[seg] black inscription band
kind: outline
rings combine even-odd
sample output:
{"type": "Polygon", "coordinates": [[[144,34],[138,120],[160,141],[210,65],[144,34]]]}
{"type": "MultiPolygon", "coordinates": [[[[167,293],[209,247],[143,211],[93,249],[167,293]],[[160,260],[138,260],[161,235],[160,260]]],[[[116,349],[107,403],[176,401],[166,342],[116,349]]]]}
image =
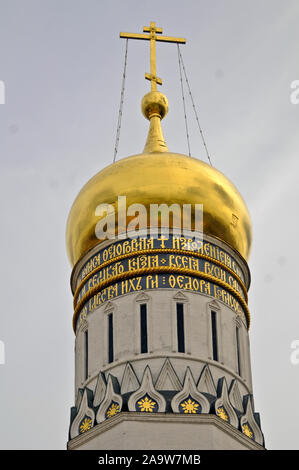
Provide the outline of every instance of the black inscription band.
{"type": "Polygon", "coordinates": [[[167,249],[187,251],[196,253],[222,264],[233,271],[245,284],[245,278],[241,266],[229,253],[212,243],[194,237],[192,238],[180,237],[170,233],[167,237],[163,236],[154,237],[152,236],[132,238],[118,241],[101,250],[89,259],[84,265],[80,271],[76,280],[76,289],[85,277],[86,277],[93,271],[104,263],[117,257],[136,252],[145,251],[155,249],[167,249]]]}
{"type": "Polygon", "coordinates": [[[76,308],[77,304],[88,291],[102,282],[108,279],[128,271],[133,271],[148,268],[155,268],[161,266],[167,266],[171,268],[177,268],[188,269],[194,271],[203,272],[221,280],[233,287],[243,298],[247,302],[248,298],[246,288],[244,284],[232,270],[219,262],[216,264],[198,256],[202,256],[197,254],[193,255],[191,251],[186,254],[177,254],[165,249],[158,250],[147,250],[154,254],[141,254],[135,257],[134,253],[117,257],[118,261],[110,261],[103,263],[103,267],[95,268],[95,270],[88,274],[78,286],[74,296],[74,308],[76,308]]]}
{"type": "Polygon", "coordinates": [[[243,298],[235,289],[225,282],[208,274],[190,270],[165,266],[165,267],[160,266],[155,268],[147,268],[134,271],[128,271],[101,282],[97,285],[89,290],[81,299],[76,306],[73,319],[73,327],[75,332],[76,330],[78,317],[82,322],[86,315],[97,308],[103,303],[116,297],[132,292],[147,289],[167,288],[189,290],[195,292],[203,293],[223,302],[231,308],[245,320],[249,329],[250,322],[250,313],[247,305],[243,298]]]}

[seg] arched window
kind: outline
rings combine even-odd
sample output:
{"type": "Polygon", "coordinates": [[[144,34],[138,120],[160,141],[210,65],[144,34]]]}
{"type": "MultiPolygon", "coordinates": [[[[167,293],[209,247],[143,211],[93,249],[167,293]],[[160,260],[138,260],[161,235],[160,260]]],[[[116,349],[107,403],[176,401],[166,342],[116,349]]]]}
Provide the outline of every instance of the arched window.
{"type": "Polygon", "coordinates": [[[176,304],[177,324],[177,336],[178,352],[184,353],[185,351],[185,338],[184,317],[184,304],[182,303],[177,302],[176,304]]]}
{"type": "Polygon", "coordinates": [[[143,353],[147,353],[148,351],[148,342],[147,321],[147,305],[146,303],[142,303],[141,305],[140,303],[140,352],[143,353]]]}
{"type": "Polygon", "coordinates": [[[88,330],[87,328],[84,332],[84,359],[85,357],[84,366],[84,380],[87,380],[88,376],[88,330]]]}
{"type": "Polygon", "coordinates": [[[134,340],[134,348],[135,354],[140,354],[151,353],[152,341],[152,333],[151,335],[152,322],[151,299],[149,295],[144,292],[140,292],[134,300],[135,305],[134,307],[135,311],[134,322],[135,326],[134,331],[135,342],[134,340]]]}
{"type": "Polygon", "coordinates": [[[108,314],[108,357],[108,363],[109,363],[113,362],[114,358],[114,353],[113,334],[113,314],[112,312],[108,314]]]}
{"type": "Polygon", "coordinates": [[[241,339],[240,335],[241,331],[240,332],[240,327],[237,323],[236,327],[235,332],[236,330],[236,343],[237,361],[237,371],[240,376],[242,375],[241,356],[241,339]]]}
{"type": "Polygon", "coordinates": [[[216,312],[212,310],[211,313],[211,327],[212,347],[212,356],[213,360],[217,361],[219,360],[218,347],[218,343],[217,324],[217,314],[216,312]]]}
{"type": "Polygon", "coordinates": [[[186,294],[178,290],[173,297],[172,306],[172,348],[173,352],[177,352],[182,353],[191,354],[191,350],[190,347],[191,343],[190,338],[190,311],[189,300],[186,294]]]}

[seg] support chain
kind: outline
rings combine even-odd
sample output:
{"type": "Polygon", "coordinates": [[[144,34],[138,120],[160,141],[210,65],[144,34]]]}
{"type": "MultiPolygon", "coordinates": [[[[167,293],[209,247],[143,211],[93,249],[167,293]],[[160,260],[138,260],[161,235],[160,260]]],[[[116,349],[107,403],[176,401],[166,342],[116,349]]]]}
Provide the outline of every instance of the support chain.
{"type": "Polygon", "coordinates": [[[185,103],[184,90],[182,77],[181,62],[180,55],[179,44],[177,44],[178,52],[178,61],[179,65],[180,81],[181,85],[182,97],[184,113],[185,124],[187,140],[188,147],[189,157],[191,156],[190,143],[188,127],[188,124],[186,112],[186,107],[185,103]]]}
{"type": "Polygon", "coordinates": [[[198,126],[202,140],[206,153],[209,162],[211,166],[213,166],[211,162],[211,160],[202,129],[200,125],[198,116],[193,98],[189,83],[187,76],[186,71],[183,60],[179,45],[177,45],[178,49],[179,61],[180,61],[182,65],[185,78],[192,104],[193,109],[195,114],[195,116],[198,126]]]}
{"type": "Polygon", "coordinates": [[[118,118],[117,129],[115,146],[113,163],[115,163],[118,150],[121,126],[122,114],[124,98],[125,85],[126,75],[127,60],[128,46],[128,39],[126,39],[126,45],[125,56],[124,67],[122,84],[121,95],[119,113],[118,118]]]}

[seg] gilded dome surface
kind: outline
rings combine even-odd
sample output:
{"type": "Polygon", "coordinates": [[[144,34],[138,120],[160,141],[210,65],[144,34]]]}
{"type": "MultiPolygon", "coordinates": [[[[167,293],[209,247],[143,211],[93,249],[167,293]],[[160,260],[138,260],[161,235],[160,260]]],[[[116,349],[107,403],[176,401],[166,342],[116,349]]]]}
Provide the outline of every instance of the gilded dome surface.
{"type": "Polygon", "coordinates": [[[96,237],[95,227],[100,218],[95,214],[97,206],[104,203],[112,204],[117,208],[118,196],[126,196],[128,206],[134,203],[143,204],[148,210],[150,204],[181,204],[203,204],[203,232],[221,239],[242,255],[247,261],[251,244],[251,223],[249,214],[243,198],[233,184],[219,171],[207,164],[197,159],[180,154],[165,152],[144,153],[128,157],[108,166],[94,176],[81,190],[74,202],[69,215],[66,234],[68,255],[72,266],[92,248],[101,241],[96,237]]]}

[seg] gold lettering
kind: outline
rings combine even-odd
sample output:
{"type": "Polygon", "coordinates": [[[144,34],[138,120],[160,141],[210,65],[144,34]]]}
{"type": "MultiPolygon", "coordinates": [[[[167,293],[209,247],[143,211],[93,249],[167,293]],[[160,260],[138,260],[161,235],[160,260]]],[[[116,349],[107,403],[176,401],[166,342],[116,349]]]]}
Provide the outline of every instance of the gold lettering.
{"type": "Polygon", "coordinates": [[[134,280],[137,281],[136,290],[141,290],[142,286],[141,288],[141,277],[139,277],[134,280]]]}
{"type": "Polygon", "coordinates": [[[176,280],[179,288],[182,289],[184,286],[184,276],[178,275],[180,276],[177,276],[176,280]]]}
{"type": "Polygon", "coordinates": [[[172,248],[176,249],[180,249],[180,245],[179,238],[175,236],[172,239],[172,248]]]}
{"type": "Polygon", "coordinates": [[[211,274],[211,266],[209,262],[205,262],[204,268],[205,270],[204,272],[208,274],[211,274]]]}
{"type": "Polygon", "coordinates": [[[133,291],[137,290],[135,288],[134,282],[134,279],[129,279],[129,292],[132,288],[133,291]]]}
{"type": "Polygon", "coordinates": [[[118,284],[113,284],[115,285],[110,286],[107,288],[108,292],[108,296],[107,294],[108,300],[114,299],[113,298],[118,296],[118,284]]]}
{"type": "Polygon", "coordinates": [[[148,240],[147,238],[147,249],[153,249],[154,247],[154,240],[153,238],[149,238],[148,240]]]}
{"type": "Polygon", "coordinates": [[[151,257],[148,257],[143,255],[139,257],[139,264],[138,269],[142,269],[147,267],[151,267],[151,257]]]}
{"type": "Polygon", "coordinates": [[[176,257],[175,259],[175,255],[170,254],[169,257],[169,266],[171,267],[176,266],[175,261],[176,257]]]}
{"type": "Polygon", "coordinates": [[[169,278],[169,284],[171,288],[174,288],[176,284],[176,279],[174,275],[170,275],[169,278]]]}
{"type": "Polygon", "coordinates": [[[159,256],[157,255],[153,255],[151,258],[151,266],[155,267],[159,266],[159,256]]]}
{"type": "Polygon", "coordinates": [[[199,260],[195,258],[191,258],[190,261],[191,259],[191,269],[196,270],[194,271],[198,271],[200,270],[199,265],[199,260]]]}
{"type": "Polygon", "coordinates": [[[128,281],[126,280],[125,280],[121,282],[121,295],[126,294],[127,292],[128,285],[128,281]]]}
{"type": "Polygon", "coordinates": [[[205,281],[206,280],[200,280],[200,292],[205,293],[209,295],[210,295],[210,283],[205,281]]]}
{"type": "Polygon", "coordinates": [[[151,276],[153,275],[149,275],[147,276],[146,277],[146,288],[149,289],[153,289],[158,288],[158,286],[159,276],[157,275],[151,276]]]}
{"type": "Polygon", "coordinates": [[[192,277],[188,276],[186,278],[185,289],[188,290],[193,290],[193,288],[192,277]]]}
{"type": "Polygon", "coordinates": [[[126,254],[130,252],[131,250],[130,244],[128,240],[127,240],[123,242],[123,253],[126,254]]]}
{"type": "Polygon", "coordinates": [[[194,291],[199,291],[200,287],[200,284],[197,278],[193,278],[193,282],[192,285],[193,283],[192,287],[194,291]]]}
{"type": "Polygon", "coordinates": [[[161,242],[160,244],[160,248],[164,249],[165,247],[165,240],[167,240],[169,239],[163,236],[160,237],[158,237],[157,240],[161,242]]]}
{"type": "Polygon", "coordinates": [[[137,258],[129,258],[128,263],[128,270],[130,271],[135,270],[139,268],[139,262],[138,264],[139,259],[137,258]]]}

